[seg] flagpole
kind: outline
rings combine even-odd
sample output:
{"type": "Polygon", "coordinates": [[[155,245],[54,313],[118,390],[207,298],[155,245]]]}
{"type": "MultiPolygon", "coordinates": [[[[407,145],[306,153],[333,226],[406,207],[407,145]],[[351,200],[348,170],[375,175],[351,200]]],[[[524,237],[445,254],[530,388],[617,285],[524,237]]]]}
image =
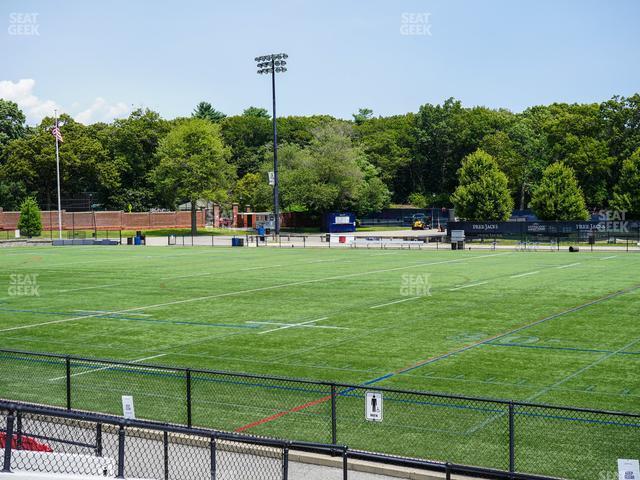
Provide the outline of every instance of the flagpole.
{"type": "MultiPolygon", "coordinates": [[[[55,135],[56,162],[57,184],[57,191],[58,213],[58,225],[59,239],[62,240],[62,223],[61,202],[60,179],[60,174],[59,151],[59,143],[58,136],[55,135]]],[[[57,110],[54,110],[55,120],[55,126],[57,130],[58,124],[57,110]]]]}

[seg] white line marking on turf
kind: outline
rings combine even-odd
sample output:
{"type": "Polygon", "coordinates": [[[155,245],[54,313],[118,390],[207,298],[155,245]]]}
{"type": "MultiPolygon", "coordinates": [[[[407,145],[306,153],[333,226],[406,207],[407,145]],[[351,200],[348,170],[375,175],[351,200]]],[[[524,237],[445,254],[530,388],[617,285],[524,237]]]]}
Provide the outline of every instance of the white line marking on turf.
{"type": "MultiPolygon", "coordinates": [[[[96,372],[107,370],[114,367],[114,365],[108,365],[108,366],[100,368],[95,369],[91,369],[73,374],[70,375],[70,377],[74,377],[96,372]]],[[[166,353],[164,354],[160,354],[148,357],[146,357],[130,361],[129,363],[136,363],[168,355],[166,353]]],[[[58,377],[49,379],[49,381],[56,381],[68,378],[65,376],[61,376],[63,377],[58,377]]]]}
{"type": "Polygon", "coordinates": [[[323,325],[303,324],[293,324],[287,323],[271,322],[249,321],[244,322],[250,324],[271,325],[275,325],[293,327],[317,328],[324,329],[350,329],[346,327],[330,326],[323,325]]]}
{"type": "Polygon", "coordinates": [[[636,338],[635,340],[616,350],[608,353],[591,363],[551,385],[546,387],[538,392],[527,398],[527,401],[531,401],[535,399],[572,379],[590,369],[596,366],[615,355],[628,349],[640,342],[640,338],[636,338]]]}
{"type": "Polygon", "coordinates": [[[304,322],[294,324],[290,324],[286,326],[283,326],[276,328],[260,332],[258,332],[258,335],[264,334],[280,330],[282,330],[290,328],[303,326],[316,322],[323,320],[328,319],[328,317],[321,317],[321,318],[304,322]]]}
{"type": "Polygon", "coordinates": [[[571,267],[575,266],[580,265],[580,262],[579,262],[571,264],[563,265],[556,267],[558,269],[562,269],[571,267]]]}
{"type": "Polygon", "coordinates": [[[599,260],[605,260],[612,259],[617,257],[617,255],[613,255],[613,256],[604,257],[599,260]]]}
{"type": "MultiPolygon", "coordinates": [[[[326,277],[274,285],[232,292],[223,293],[200,297],[196,297],[158,304],[130,308],[111,312],[115,314],[128,313],[136,311],[206,300],[271,290],[293,286],[310,284],[332,280],[336,280],[380,273],[409,269],[426,266],[454,263],[476,259],[481,259],[512,254],[512,252],[504,252],[502,253],[478,255],[471,258],[463,258],[451,260],[424,263],[362,272],[326,277]]],[[[13,331],[46,325],[62,323],[100,316],[102,314],[93,314],[65,319],[61,319],[40,323],[0,329],[0,332],[13,331]]]]}
{"type": "Polygon", "coordinates": [[[54,293],[65,293],[79,291],[93,289],[107,288],[115,286],[122,285],[122,283],[115,283],[117,284],[112,284],[93,286],[83,287],[71,289],[58,290],[54,293]]]}
{"type": "Polygon", "coordinates": [[[510,276],[510,278],[518,278],[536,274],[541,272],[539,271],[531,271],[533,272],[528,272],[520,274],[510,276]]]}
{"type": "Polygon", "coordinates": [[[273,268],[277,267],[281,267],[283,265],[269,265],[267,266],[261,266],[246,268],[238,270],[241,271],[248,271],[262,269],[273,268]]]}
{"type": "Polygon", "coordinates": [[[194,277],[211,275],[213,273],[208,272],[207,273],[203,273],[184,275],[175,276],[161,277],[160,280],[176,279],[194,277]]]}
{"type": "Polygon", "coordinates": [[[464,285],[448,289],[450,290],[448,291],[454,291],[477,286],[483,285],[488,283],[488,281],[483,281],[485,282],[479,282],[477,283],[464,285]]]}
{"type": "Polygon", "coordinates": [[[411,297],[398,300],[378,305],[372,306],[369,308],[373,309],[380,308],[386,306],[400,303],[421,298],[420,296],[415,296],[417,297],[411,297]]]}
{"type": "MultiPolygon", "coordinates": [[[[111,314],[120,315],[119,313],[109,311],[99,310],[73,310],[74,312],[81,313],[88,313],[92,314],[95,313],[103,315],[113,315],[111,314]]],[[[129,313],[129,315],[140,316],[148,317],[152,316],[151,314],[137,313],[129,313]]]]}
{"type": "MultiPolygon", "coordinates": [[[[636,338],[636,339],[615,351],[610,352],[591,363],[572,373],[551,385],[550,385],[527,397],[525,401],[530,402],[565,383],[570,380],[605,361],[611,357],[631,347],[640,342],[640,338],[636,338]]],[[[505,413],[501,413],[484,421],[467,431],[466,434],[474,433],[501,417],[505,416],[505,413]]]]}

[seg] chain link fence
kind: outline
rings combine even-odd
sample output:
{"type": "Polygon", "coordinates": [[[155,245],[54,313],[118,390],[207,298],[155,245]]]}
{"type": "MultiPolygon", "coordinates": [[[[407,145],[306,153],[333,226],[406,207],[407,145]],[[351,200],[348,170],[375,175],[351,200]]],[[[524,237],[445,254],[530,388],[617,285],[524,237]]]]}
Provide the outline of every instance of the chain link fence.
{"type": "MultiPolygon", "coordinates": [[[[0,350],[0,398],[53,405],[72,410],[90,411],[121,415],[123,394],[134,396],[136,416],[140,418],[256,436],[335,445],[348,445],[353,450],[468,465],[508,472],[590,480],[615,471],[617,458],[640,458],[640,415],[448,395],[280,378],[267,376],[196,370],[5,350],[0,350]],[[376,391],[385,400],[383,421],[366,421],[365,400],[368,391],[376,391]]],[[[142,436],[134,443],[139,446],[158,441],[142,436]]],[[[103,447],[115,441],[111,432],[102,443],[103,447]]],[[[92,444],[87,437],[78,435],[83,445],[92,444]]]]}
{"type": "MultiPolygon", "coordinates": [[[[351,477],[354,460],[368,460],[365,471],[371,471],[373,461],[379,466],[392,464],[406,469],[394,472],[414,479],[416,472],[406,471],[407,467],[420,470],[442,471],[448,479],[453,473],[466,474],[472,477],[529,480],[547,480],[551,477],[533,476],[447,463],[440,463],[391,457],[364,452],[350,451],[347,447],[315,443],[286,441],[224,433],[218,431],[137,420],[127,420],[117,417],[85,412],[75,412],[29,404],[0,402],[0,472],[35,472],[47,474],[82,475],[98,477],[164,480],[242,480],[335,479],[347,480],[351,477]],[[319,470],[309,470],[309,466],[318,463],[326,465],[319,470]]],[[[365,478],[359,473],[355,478],[365,478]]]]}

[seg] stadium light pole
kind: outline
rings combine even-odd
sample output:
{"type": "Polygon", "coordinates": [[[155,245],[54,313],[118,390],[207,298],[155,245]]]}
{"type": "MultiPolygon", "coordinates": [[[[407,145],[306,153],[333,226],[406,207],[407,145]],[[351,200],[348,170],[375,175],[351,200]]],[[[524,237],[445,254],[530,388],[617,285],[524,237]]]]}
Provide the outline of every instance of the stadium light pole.
{"type": "Polygon", "coordinates": [[[257,74],[271,74],[272,85],[273,139],[274,175],[274,183],[273,187],[274,203],[275,231],[276,235],[280,235],[279,202],[279,183],[278,170],[277,147],[277,134],[276,111],[275,77],[276,73],[283,73],[287,71],[286,67],[288,55],[283,52],[278,54],[272,54],[256,57],[255,60],[257,63],[257,74]]]}

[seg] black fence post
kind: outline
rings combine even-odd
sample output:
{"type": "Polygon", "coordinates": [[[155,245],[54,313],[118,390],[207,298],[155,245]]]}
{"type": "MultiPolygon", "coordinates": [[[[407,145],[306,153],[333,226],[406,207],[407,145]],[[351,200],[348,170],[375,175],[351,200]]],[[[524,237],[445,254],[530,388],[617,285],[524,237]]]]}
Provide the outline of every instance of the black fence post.
{"type": "Polygon", "coordinates": [[[215,480],[216,476],[216,440],[213,436],[210,441],[210,460],[211,476],[211,480],[215,480]]]}
{"type": "Polygon", "coordinates": [[[186,391],[187,413],[187,425],[190,429],[192,426],[192,397],[191,374],[191,370],[186,368],[186,391]]]}
{"type": "Polygon", "coordinates": [[[331,415],[332,423],[331,427],[332,435],[332,444],[336,445],[337,441],[337,416],[336,407],[337,409],[336,400],[336,388],[335,384],[331,384],[331,415]]]}
{"type": "Polygon", "coordinates": [[[117,478],[124,478],[125,466],[124,461],[125,463],[125,430],[123,425],[120,424],[118,434],[118,469],[117,478]]]}
{"type": "Polygon", "coordinates": [[[347,480],[348,478],[348,447],[345,446],[343,450],[343,480],[347,480]]]}
{"type": "Polygon", "coordinates": [[[509,472],[514,473],[515,471],[515,436],[514,413],[514,405],[512,401],[509,404],[509,466],[509,472]]]}
{"type": "Polygon", "coordinates": [[[450,480],[451,478],[451,466],[449,462],[446,462],[445,465],[445,478],[446,480],[450,480]]]}
{"type": "Polygon", "coordinates": [[[289,458],[289,449],[288,447],[284,447],[283,452],[283,480],[288,480],[288,470],[289,464],[288,466],[289,458]]]}
{"type": "Polygon", "coordinates": [[[13,435],[14,417],[12,413],[10,412],[7,418],[6,423],[6,430],[5,443],[4,456],[3,467],[2,472],[11,472],[11,465],[12,443],[13,435]]]}
{"type": "Polygon", "coordinates": [[[95,452],[97,457],[102,457],[103,455],[102,429],[102,424],[97,422],[96,427],[96,447],[95,452]]]}
{"type": "Polygon", "coordinates": [[[71,395],[71,360],[68,355],[65,359],[66,381],[66,406],[67,410],[71,410],[72,406],[71,395]]]}
{"type": "Polygon", "coordinates": [[[169,449],[168,432],[164,430],[163,437],[163,441],[164,471],[164,479],[167,480],[169,479],[169,449]]]}
{"type": "Polygon", "coordinates": [[[16,449],[18,450],[22,450],[22,415],[20,411],[16,411],[16,449]]]}

